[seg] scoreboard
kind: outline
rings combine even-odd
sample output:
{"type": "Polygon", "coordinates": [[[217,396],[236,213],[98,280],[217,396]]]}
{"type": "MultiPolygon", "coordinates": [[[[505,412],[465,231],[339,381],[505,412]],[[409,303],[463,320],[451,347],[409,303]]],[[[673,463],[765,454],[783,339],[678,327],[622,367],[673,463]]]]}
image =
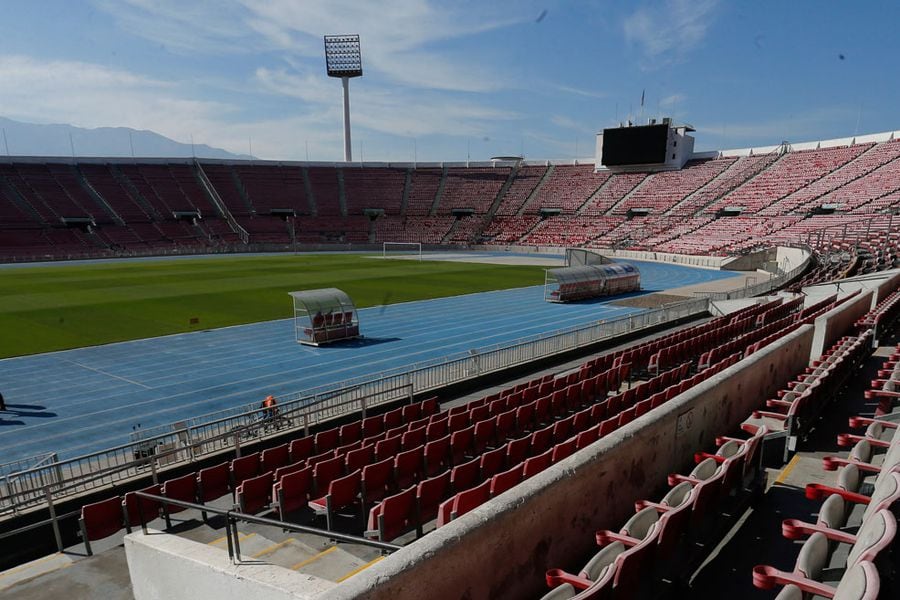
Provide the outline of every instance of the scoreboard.
{"type": "Polygon", "coordinates": [[[602,165],[607,166],[621,166],[655,164],[661,164],[666,162],[667,149],[670,126],[666,124],[652,124],[650,125],[612,128],[603,130],[602,147],[602,165]]]}

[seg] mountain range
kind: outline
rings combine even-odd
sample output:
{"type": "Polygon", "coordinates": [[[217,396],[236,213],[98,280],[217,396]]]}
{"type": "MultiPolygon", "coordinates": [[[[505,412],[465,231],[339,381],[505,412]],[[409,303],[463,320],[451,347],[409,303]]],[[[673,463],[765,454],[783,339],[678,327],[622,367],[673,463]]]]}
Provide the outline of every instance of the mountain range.
{"type": "Polygon", "coordinates": [[[103,127],[91,129],[64,124],[39,124],[22,122],[0,117],[0,156],[24,156],[133,157],[152,157],[242,159],[252,159],[249,155],[236,154],[204,144],[181,143],[150,130],[139,130],[123,127],[103,127]]]}

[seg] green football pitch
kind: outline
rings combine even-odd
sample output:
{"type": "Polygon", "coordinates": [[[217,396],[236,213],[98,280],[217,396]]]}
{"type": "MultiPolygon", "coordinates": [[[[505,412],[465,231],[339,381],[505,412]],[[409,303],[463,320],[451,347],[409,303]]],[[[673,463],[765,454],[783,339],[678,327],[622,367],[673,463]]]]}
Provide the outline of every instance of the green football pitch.
{"type": "Polygon", "coordinates": [[[361,307],[543,284],[544,267],[495,265],[440,261],[382,260],[363,255],[326,254],[114,262],[0,269],[0,358],[289,317],[293,310],[288,291],[332,287],[342,288],[361,307]]]}

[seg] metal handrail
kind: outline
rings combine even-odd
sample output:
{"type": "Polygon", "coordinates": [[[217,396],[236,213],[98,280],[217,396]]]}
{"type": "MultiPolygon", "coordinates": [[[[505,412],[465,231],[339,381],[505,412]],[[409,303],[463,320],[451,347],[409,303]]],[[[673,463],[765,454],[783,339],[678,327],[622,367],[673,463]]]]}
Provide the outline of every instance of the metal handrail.
{"type": "MultiPolygon", "coordinates": [[[[137,497],[152,500],[161,504],[163,510],[167,512],[167,504],[222,516],[226,517],[226,534],[228,542],[229,559],[241,561],[239,539],[236,526],[238,520],[256,524],[277,527],[289,532],[302,533],[322,537],[337,541],[376,548],[386,552],[392,552],[400,550],[402,546],[385,542],[373,540],[358,536],[310,527],[243,513],[236,510],[227,510],[169,498],[140,491],[134,492],[137,497]]],[[[139,516],[143,533],[147,535],[147,522],[144,515],[142,502],[137,502],[139,516]]]]}

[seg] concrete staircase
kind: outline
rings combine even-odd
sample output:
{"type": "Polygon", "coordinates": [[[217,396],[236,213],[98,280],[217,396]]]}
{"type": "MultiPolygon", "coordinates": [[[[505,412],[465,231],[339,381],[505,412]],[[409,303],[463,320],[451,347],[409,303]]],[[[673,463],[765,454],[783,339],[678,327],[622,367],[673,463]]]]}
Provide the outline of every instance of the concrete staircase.
{"type": "Polygon", "coordinates": [[[440,203],[447,179],[448,167],[444,166],[442,169],[441,179],[432,204],[428,213],[429,216],[436,216],[438,207],[440,203]]]}
{"type": "Polygon", "coordinates": [[[630,198],[634,194],[645,185],[653,178],[654,174],[649,174],[621,198],[609,208],[605,215],[610,216],[614,215],[616,210],[630,198]]]}
{"type": "Polygon", "coordinates": [[[539,182],[528,196],[516,213],[516,216],[524,216],[526,208],[529,204],[537,195],[552,175],[555,169],[555,165],[549,165],[547,169],[539,182]]]}
{"type": "MultiPolygon", "coordinates": [[[[333,582],[340,582],[383,558],[376,549],[346,545],[336,545],[320,538],[317,540],[290,535],[276,542],[260,532],[240,532],[239,537],[241,560],[246,563],[261,562],[282,567],[333,582]]],[[[227,552],[227,539],[218,538],[207,544],[227,552]]]]}

